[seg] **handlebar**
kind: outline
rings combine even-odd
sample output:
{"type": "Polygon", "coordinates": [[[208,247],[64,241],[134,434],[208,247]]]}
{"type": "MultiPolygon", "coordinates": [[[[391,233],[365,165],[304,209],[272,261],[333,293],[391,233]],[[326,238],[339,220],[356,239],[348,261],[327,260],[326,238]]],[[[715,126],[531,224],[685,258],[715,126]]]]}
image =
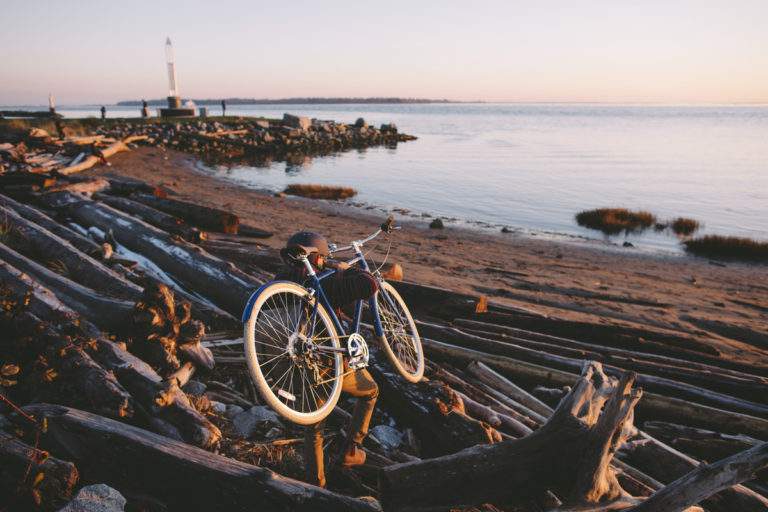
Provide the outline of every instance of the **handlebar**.
{"type": "Polygon", "coordinates": [[[354,249],[357,246],[361,246],[373,240],[383,232],[387,233],[391,233],[392,231],[402,229],[398,226],[394,226],[394,220],[390,215],[386,221],[381,224],[378,230],[369,236],[363,239],[354,241],[349,245],[340,247],[338,247],[334,244],[329,244],[329,250],[331,254],[342,252],[354,249]]]}

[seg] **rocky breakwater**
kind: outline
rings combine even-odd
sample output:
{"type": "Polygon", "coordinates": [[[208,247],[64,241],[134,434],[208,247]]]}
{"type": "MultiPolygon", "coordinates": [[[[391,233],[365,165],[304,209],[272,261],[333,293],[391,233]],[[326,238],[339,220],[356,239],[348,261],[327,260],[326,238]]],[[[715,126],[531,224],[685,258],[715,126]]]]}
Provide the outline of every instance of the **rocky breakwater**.
{"type": "Polygon", "coordinates": [[[163,123],[150,123],[126,121],[106,124],[97,128],[97,134],[118,139],[131,135],[147,135],[146,143],[155,146],[172,148],[196,154],[208,161],[221,162],[234,160],[267,163],[275,160],[280,161],[376,146],[394,146],[401,142],[415,140],[416,136],[400,133],[395,124],[383,124],[378,128],[371,126],[361,118],[352,124],[348,124],[297,116],[285,113],[282,119],[242,118],[207,120],[201,119],[163,123]]]}

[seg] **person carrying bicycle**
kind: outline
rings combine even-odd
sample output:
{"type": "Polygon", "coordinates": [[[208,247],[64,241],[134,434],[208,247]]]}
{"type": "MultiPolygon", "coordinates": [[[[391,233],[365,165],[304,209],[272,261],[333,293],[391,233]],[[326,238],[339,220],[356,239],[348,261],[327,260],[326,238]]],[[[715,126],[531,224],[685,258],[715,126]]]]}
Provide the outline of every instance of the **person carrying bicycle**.
{"type": "MultiPolygon", "coordinates": [[[[302,231],[291,236],[281,253],[286,267],[277,275],[275,279],[292,281],[304,286],[309,277],[305,266],[288,256],[293,249],[300,248],[309,253],[307,258],[315,270],[320,271],[331,268],[338,269],[333,276],[323,281],[323,286],[326,297],[341,319],[347,317],[342,311],[343,307],[358,300],[366,300],[374,296],[378,290],[379,284],[375,277],[369,272],[329,258],[330,252],[329,245],[325,237],[314,232],[302,231]]],[[[348,373],[346,367],[342,385],[342,391],[358,399],[347,431],[346,439],[339,461],[342,467],[350,467],[364,464],[366,457],[361,445],[366,436],[379,392],[378,386],[368,371],[364,368],[348,373]]],[[[323,438],[324,421],[305,427],[304,454],[306,469],[306,481],[324,488],[326,484],[324,469],[323,438]]]]}

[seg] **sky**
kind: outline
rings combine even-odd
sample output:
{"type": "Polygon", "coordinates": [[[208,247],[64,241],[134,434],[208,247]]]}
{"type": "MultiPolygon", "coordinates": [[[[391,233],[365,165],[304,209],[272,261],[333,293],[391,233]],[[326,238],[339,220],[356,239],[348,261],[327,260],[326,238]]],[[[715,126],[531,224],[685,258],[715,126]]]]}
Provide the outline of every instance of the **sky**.
{"type": "Polygon", "coordinates": [[[144,1],[118,2],[88,1],[2,0],[3,28],[0,32],[0,105],[45,105],[50,91],[59,105],[112,103],[124,99],[161,98],[168,94],[163,43],[169,35],[174,43],[180,92],[185,98],[334,96],[355,97],[383,96],[441,98],[462,101],[716,103],[768,103],[768,0],[544,0],[536,1],[494,0],[278,1],[144,1]]]}

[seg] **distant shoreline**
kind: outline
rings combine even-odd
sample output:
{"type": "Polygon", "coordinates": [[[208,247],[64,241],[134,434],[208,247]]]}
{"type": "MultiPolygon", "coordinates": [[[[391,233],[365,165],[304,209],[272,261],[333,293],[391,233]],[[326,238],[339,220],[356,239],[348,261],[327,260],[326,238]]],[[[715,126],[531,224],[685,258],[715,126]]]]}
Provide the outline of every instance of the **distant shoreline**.
{"type": "MultiPolygon", "coordinates": [[[[461,103],[445,99],[429,99],[386,97],[353,98],[341,97],[336,98],[312,97],[295,97],[294,98],[272,99],[237,98],[209,99],[191,99],[197,105],[219,105],[223,100],[228,105],[274,105],[297,104],[421,104],[436,104],[461,103]]],[[[117,106],[142,106],[142,100],[124,100],[116,103],[117,106]]],[[[146,102],[151,106],[163,106],[167,104],[167,99],[153,99],[146,102]]],[[[184,102],[189,99],[184,98],[184,102]]]]}

